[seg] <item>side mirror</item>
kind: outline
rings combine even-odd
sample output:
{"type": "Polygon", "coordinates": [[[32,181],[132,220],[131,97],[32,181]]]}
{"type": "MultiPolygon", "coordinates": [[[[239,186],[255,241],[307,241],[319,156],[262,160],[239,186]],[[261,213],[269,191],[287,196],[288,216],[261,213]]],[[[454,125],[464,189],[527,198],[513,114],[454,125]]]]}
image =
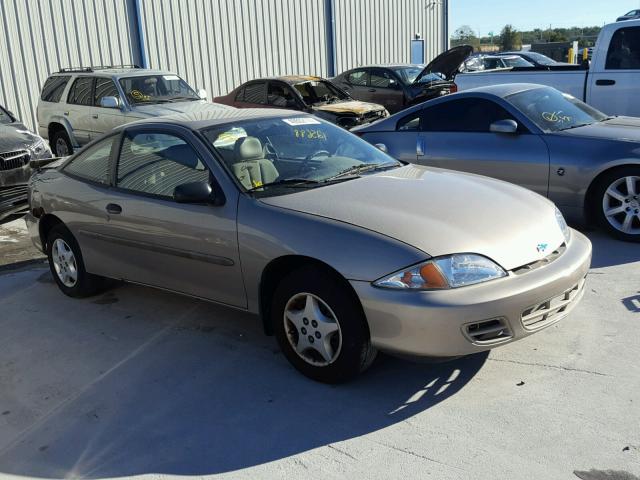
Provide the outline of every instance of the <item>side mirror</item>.
{"type": "Polygon", "coordinates": [[[388,151],[386,145],[382,143],[378,143],[374,144],[374,146],[384,153],[388,153],[388,151]]]}
{"type": "Polygon", "coordinates": [[[517,122],[511,119],[506,119],[504,120],[500,120],[495,122],[490,125],[490,132],[496,133],[513,134],[517,132],[518,126],[517,122]]]}
{"type": "Polygon", "coordinates": [[[198,97],[202,99],[202,100],[206,100],[207,98],[207,94],[206,90],[202,89],[199,89],[197,92],[198,97]]]}
{"type": "Polygon", "coordinates": [[[100,106],[103,108],[120,108],[120,102],[118,98],[114,96],[105,96],[100,99],[100,106]]]}
{"type": "Polygon", "coordinates": [[[173,195],[174,200],[179,203],[206,203],[213,202],[213,191],[211,185],[207,182],[191,182],[189,183],[182,184],[175,187],[173,195]]]}

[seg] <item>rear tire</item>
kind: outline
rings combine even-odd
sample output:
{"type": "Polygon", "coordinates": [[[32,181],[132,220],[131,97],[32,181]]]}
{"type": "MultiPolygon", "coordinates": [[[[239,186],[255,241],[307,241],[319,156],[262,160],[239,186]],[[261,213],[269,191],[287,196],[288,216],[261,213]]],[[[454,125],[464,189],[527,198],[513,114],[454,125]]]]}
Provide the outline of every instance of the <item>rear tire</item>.
{"type": "Polygon", "coordinates": [[[53,153],[55,157],[61,157],[68,156],[73,154],[74,150],[68,135],[65,130],[57,130],[52,136],[50,140],[50,146],[53,153]]]}
{"type": "Polygon", "coordinates": [[[327,270],[309,266],[293,271],[282,280],[274,293],[271,311],[272,326],[282,351],[291,364],[307,377],[325,383],[338,383],[350,380],[368,368],[376,357],[376,350],[371,344],[367,322],[357,299],[342,279],[327,270]]]}
{"type": "Polygon", "coordinates": [[[47,238],[47,254],[51,273],[56,283],[62,292],[70,297],[81,298],[97,294],[107,286],[107,279],[87,272],[85,268],[80,247],[71,233],[64,225],[60,224],[52,228],[47,238]]]}
{"type": "Polygon", "coordinates": [[[624,241],[640,242],[640,166],[630,165],[610,171],[603,176],[595,187],[591,201],[592,210],[600,227],[612,236],[624,241]]]}

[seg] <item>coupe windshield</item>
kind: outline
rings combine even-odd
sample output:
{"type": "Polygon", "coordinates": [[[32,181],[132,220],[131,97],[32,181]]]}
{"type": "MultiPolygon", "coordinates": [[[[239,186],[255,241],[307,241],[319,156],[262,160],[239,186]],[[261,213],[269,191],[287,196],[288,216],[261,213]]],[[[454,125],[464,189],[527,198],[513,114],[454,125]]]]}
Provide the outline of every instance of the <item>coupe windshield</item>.
{"type": "Polygon", "coordinates": [[[347,95],[328,81],[318,80],[320,81],[307,81],[295,84],[294,87],[300,94],[307,105],[322,104],[345,100],[349,100],[349,96],[347,95]]]}
{"type": "Polygon", "coordinates": [[[512,56],[514,57],[502,57],[502,58],[504,62],[507,67],[531,67],[534,65],[521,57],[517,56],[512,56]]]}
{"type": "Polygon", "coordinates": [[[356,178],[366,172],[373,172],[402,165],[378,149],[341,128],[310,116],[296,116],[285,118],[273,118],[239,121],[219,127],[204,130],[203,133],[243,188],[262,196],[279,195],[293,192],[301,188],[312,188],[356,178]]]}
{"type": "Polygon", "coordinates": [[[608,119],[606,115],[570,95],[562,93],[552,88],[535,88],[504,97],[545,132],[555,132],[583,126],[602,121],[608,119]]]}
{"type": "Polygon", "coordinates": [[[155,75],[128,77],[120,79],[120,85],[128,100],[132,104],[151,104],[200,100],[197,94],[186,82],[176,75],[167,74],[169,75],[155,75]]]}

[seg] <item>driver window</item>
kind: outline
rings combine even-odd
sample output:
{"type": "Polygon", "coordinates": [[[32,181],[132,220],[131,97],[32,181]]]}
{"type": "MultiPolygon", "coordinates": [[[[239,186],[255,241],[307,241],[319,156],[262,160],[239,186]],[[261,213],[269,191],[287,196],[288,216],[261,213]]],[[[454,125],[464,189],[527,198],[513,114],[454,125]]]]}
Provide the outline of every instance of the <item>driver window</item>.
{"type": "Polygon", "coordinates": [[[452,101],[446,101],[427,108],[423,109],[422,130],[433,132],[469,132],[486,133],[490,132],[490,126],[494,121],[509,119],[516,120],[504,108],[490,100],[478,98],[468,98],[452,101]]]}
{"type": "Polygon", "coordinates": [[[297,106],[293,94],[289,88],[283,84],[275,82],[270,82],[268,85],[267,99],[269,105],[280,108],[293,108],[297,106]]]}
{"type": "Polygon", "coordinates": [[[192,147],[182,139],[172,134],[145,132],[126,136],[123,142],[117,166],[117,186],[126,190],[168,198],[173,198],[174,188],[184,183],[209,181],[209,172],[204,163],[192,147]]]}

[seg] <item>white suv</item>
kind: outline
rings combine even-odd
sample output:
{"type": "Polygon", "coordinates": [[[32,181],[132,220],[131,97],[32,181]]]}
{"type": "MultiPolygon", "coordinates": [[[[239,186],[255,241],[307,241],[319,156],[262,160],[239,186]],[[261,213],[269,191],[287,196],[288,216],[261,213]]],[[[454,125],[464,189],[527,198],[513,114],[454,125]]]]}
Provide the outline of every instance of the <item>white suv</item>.
{"type": "Polygon", "coordinates": [[[212,108],[230,108],[205,102],[206,94],[204,90],[196,91],[177,75],[170,72],[129,67],[90,67],[75,69],[65,69],[51,75],[44,84],[37,108],[38,128],[40,135],[48,140],[55,156],[66,156],[114,127],[139,119],[177,113],[186,113],[212,108]]]}

